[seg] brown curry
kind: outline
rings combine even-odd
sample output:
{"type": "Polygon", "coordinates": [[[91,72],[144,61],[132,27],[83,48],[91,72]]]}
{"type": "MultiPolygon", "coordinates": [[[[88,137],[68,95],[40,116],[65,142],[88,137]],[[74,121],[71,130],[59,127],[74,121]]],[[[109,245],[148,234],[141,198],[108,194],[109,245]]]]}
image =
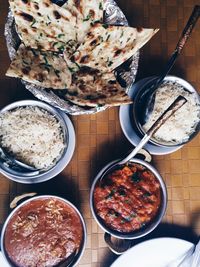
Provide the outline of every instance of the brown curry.
{"type": "Polygon", "coordinates": [[[36,199],[29,202],[18,209],[11,218],[7,226],[5,234],[5,248],[9,258],[17,267],[47,267],[56,266],[61,262],[68,258],[74,251],[79,249],[81,245],[83,236],[83,227],[78,214],[70,205],[59,199],[52,197],[47,197],[49,198],[36,199]]]}

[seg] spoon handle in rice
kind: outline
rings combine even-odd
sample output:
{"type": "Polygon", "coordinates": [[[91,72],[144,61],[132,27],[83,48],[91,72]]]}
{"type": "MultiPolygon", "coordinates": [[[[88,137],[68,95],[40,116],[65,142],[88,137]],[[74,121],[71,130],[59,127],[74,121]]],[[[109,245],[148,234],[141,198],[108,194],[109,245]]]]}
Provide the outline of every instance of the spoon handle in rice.
{"type": "Polygon", "coordinates": [[[168,108],[157,120],[151,127],[147,132],[147,135],[151,137],[170,117],[180,108],[187,102],[187,99],[181,95],[176,98],[176,99],[168,108]]]}

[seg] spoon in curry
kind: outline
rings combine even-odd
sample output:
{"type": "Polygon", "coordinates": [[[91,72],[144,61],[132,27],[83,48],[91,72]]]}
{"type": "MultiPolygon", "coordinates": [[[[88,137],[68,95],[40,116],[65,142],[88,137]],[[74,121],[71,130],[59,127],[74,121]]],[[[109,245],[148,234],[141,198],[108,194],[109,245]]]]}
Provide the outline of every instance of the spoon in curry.
{"type": "Polygon", "coordinates": [[[113,164],[109,165],[107,169],[102,172],[100,180],[102,180],[106,174],[110,172],[112,169],[117,167],[117,166],[125,164],[137,154],[144,146],[149,140],[168,119],[179,109],[187,102],[187,99],[180,95],[176,99],[160,117],[154,123],[146,133],[137,146],[124,158],[116,162],[116,160],[113,164]]]}
{"type": "Polygon", "coordinates": [[[151,114],[153,110],[155,101],[155,94],[156,90],[162,83],[164,79],[167,75],[173,66],[176,60],[180,54],[185,44],[190,36],[195,25],[200,15],[200,6],[197,4],[194,8],[192,13],[184,29],[176,47],[166,66],[166,67],[161,75],[150,85],[149,86],[140,97],[141,109],[140,114],[140,121],[141,125],[144,125],[147,121],[151,114]]]}

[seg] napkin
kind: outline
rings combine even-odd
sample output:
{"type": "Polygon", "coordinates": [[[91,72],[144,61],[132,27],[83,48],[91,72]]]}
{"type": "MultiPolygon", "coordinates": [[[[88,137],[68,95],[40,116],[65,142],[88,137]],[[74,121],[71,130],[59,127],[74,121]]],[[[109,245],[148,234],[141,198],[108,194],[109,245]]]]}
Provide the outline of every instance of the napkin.
{"type": "Polygon", "coordinates": [[[177,267],[200,267],[200,240],[197,245],[190,250],[186,254],[182,261],[179,263],[177,267]]]}
{"type": "MultiPolygon", "coordinates": [[[[193,253],[189,258],[190,262],[189,260],[189,265],[186,266],[195,267],[200,267],[200,241],[199,241],[195,248],[194,252],[193,253]]],[[[185,267],[183,266],[185,265],[181,266],[181,267],[185,267]]],[[[183,263],[184,265],[184,262],[183,263]]]]}

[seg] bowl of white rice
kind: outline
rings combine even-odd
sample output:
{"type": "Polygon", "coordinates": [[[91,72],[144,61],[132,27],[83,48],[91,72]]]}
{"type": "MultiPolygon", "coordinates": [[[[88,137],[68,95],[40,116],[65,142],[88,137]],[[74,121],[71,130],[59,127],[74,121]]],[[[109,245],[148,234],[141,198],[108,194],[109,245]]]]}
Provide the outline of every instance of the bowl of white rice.
{"type": "Polygon", "coordinates": [[[133,111],[134,115],[133,116],[137,129],[140,133],[142,137],[143,136],[164,111],[173,103],[176,98],[180,95],[186,98],[187,100],[186,104],[182,106],[179,110],[174,113],[172,117],[167,120],[153,136],[150,140],[151,143],[158,146],[164,146],[168,147],[173,146],[180,146],[188,142],[192,139],[198,134],[200,127],[200,99],[199,95],[193,86],[186,81],[180,78],[173,76],[167,76],[157,90],[156,90],[154,107],[152,112],[145,124],[141,126],[140,119],[140,109],[142,102],[140,97],[143,92],[148,89],[148,85],[152,84],[157,78],[152,76],[142,87],[136,96],[133,111]]]}
{"type": "Polygon", "coordinates": [[[43,102],[31,100],[25,100],[13,103],[7,106],[0,111],[0,146],[12,157],[36,169],[38,171],[34,172],[13,166],[7,162],[5,157],[0,152],[0,172],[12,180],[23,183],[39,183],[53,178],[63,170],[69,162],[73,154],[75,146],[75,135],[73,126],[70,120],[66,114],[43,102]]]}

